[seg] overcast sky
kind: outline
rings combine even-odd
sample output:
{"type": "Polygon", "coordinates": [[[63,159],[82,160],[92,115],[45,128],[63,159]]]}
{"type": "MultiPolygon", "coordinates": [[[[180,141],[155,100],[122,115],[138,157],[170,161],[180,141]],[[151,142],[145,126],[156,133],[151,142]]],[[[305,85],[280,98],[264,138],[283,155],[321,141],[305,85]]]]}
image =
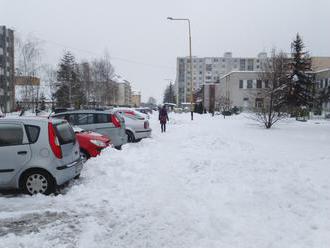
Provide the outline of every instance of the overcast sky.
{"type": "Polygon", "coordinates": [[[18,33],[24,36],[31,33],[40,39],[44,40],[44,62],[56,65],[66,49],[72,51],[78,60],[101,56],[105,50],[108,50],[117,73],[132,82],[133,89],[141,91],[143,100],[147,100],[149,96],[153,96],[160,100],[168,79],[175,79],[176,56],[188,56],[188,28],[185,22],[173,22],[166,20],[167,16],[191,18],[192,24],[192,48],[194,56],[222,56],[224,52],[229,51],[233,52],[233,56],[247,56],[254,57],[261,51],[270,51],[273,47],[289,51],[290,43],[298,31],[303,36],[305,44],[313,56],[330,56],[330,0],[163,0],[15,0],[0,0],[0,24],[12,28],[18,33]]]}

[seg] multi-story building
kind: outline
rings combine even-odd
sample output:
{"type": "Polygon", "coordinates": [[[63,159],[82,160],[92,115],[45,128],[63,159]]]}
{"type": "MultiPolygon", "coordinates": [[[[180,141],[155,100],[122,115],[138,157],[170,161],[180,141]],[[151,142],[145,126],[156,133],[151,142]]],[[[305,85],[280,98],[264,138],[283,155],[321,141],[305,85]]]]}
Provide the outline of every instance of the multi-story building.
{"type": "Polygon", "coordinates": [[[7,26],[0,26],[0,107],[3,112],[8,112],[14,108],[15,100],[14,73],[14,31],[5,27],[7,26]]]}
{"type": "Polygon", "coordinates": [[[131,101],[131,105],[134,107],[140,107],[141,103],[141,93],[139,92],[132,92],[131,101]]]}
{"type": "MultiPolygon", "coordinates": [[[[232,71],[256,71],[260,70],[263,61],[267,59],[267,53],[259,53],[258,57],[254,58],[232,57],[232,53],[228,52],[222,57],[203,57],[205,58],[193,57],[192,60],[192,71],[193,91],[199,89],[202,85],[207,84],[213,84],[219,82],[220,78],[224,75],[232,71]]],[[[190,101],[191,89],[191,82],[190,61],[190,57],[178,57],[177,60],[176,89],[178,100],[179,106],[181,103],[190,101]]]]}
{"type": "MultiPolygon", "coordinates": [[[[197,57],[193,57],[192,61],[193,89],[195,95],[199,92],[198,101],[203,103],[204,108],[208,111],[213,107],[213,98],[216,105],[220,98],[230,99],[232,106],[236,106],[244,108],[252,107],[261,104],[261,100],[258,96],[258,90],[266,86],[258,78],[264,62],[269,58],[265,52],[259,53],[256,58],[232,57],[232,53],[228,52],[222,57],[207,57],[201,58],[197,57]]],[[[190,61],[189,57],[179,57],[177,60],[176,89],[179,106],[182,106],[182,103],[190,102],[191,90],[191,82],[190,61]]],[[[330,78],[327,82],[327,76],[329,72],[330,64],[330,57],[311,57],[312,67],[312,73],[315,74],[315,78],[319,81],[319,85],[325,86],[326,82],[330,84],[330,78]]]]}
{"type": "Polygon", "coordinates": [[[131,98],[132,93],[131,86],[130,82],[118,75],[115,75],[112,80],[116,83],[118,88],[114,105],[123,106],[131,106],[131,98]]]}

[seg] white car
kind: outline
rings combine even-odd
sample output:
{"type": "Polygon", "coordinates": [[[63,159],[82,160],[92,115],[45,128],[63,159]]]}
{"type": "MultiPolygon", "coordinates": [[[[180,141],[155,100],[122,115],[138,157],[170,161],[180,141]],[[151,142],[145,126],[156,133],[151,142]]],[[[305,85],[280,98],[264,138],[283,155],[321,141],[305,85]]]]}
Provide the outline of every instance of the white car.
{"type": "Polygon", "coordinates": [[[5,116],[0,109],[0,118],[2,117],[6,117],[5,116]]]}
{"type": "Polygon", "coordinates": [[[135,109],[123,108],[115,108],[114,111],[118,113],[124,118],[126,127],[126,133],[128,137],[128,142],[138,142],[142,139],[151,137],[151,134],[152,130],[149,126],[149,122],[147,119],[146,115],[134,110],[135,109]]]}

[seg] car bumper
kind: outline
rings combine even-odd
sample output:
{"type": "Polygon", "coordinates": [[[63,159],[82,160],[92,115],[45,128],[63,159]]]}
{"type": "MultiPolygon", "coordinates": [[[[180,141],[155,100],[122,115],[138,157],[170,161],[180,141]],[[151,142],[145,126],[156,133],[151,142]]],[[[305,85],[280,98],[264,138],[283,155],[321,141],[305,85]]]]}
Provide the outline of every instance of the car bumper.
{"type": "Polygon", "coordinates": [[[147,130],[135,131],[135,139],[137,139],[150,138],[151,136],[151,134],[152,130],[150,129],[145,129],[147,130]]]}
{"type": "Polygon", "coordinates": [[[81,159],[79,157],[79,159],[75,161],[72,163],[62,166],[56,167],[56,179],[57,185],[61,185],[77,176],[78,175],[80,174],[83,167],[83,163],[81,159]]]}

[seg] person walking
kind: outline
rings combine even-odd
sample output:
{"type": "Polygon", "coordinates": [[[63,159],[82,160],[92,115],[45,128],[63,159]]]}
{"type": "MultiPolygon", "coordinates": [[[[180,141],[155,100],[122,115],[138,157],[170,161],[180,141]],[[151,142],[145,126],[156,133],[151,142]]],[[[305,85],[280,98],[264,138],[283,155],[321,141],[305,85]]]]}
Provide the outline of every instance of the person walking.
{"type": "Polygon", "coordinates": [[[165,104],[159,111],[159,119],[161,126],[161,133],[166,132],[166,124],[169,119],[168,116],[167,110],[165,104]]]}

